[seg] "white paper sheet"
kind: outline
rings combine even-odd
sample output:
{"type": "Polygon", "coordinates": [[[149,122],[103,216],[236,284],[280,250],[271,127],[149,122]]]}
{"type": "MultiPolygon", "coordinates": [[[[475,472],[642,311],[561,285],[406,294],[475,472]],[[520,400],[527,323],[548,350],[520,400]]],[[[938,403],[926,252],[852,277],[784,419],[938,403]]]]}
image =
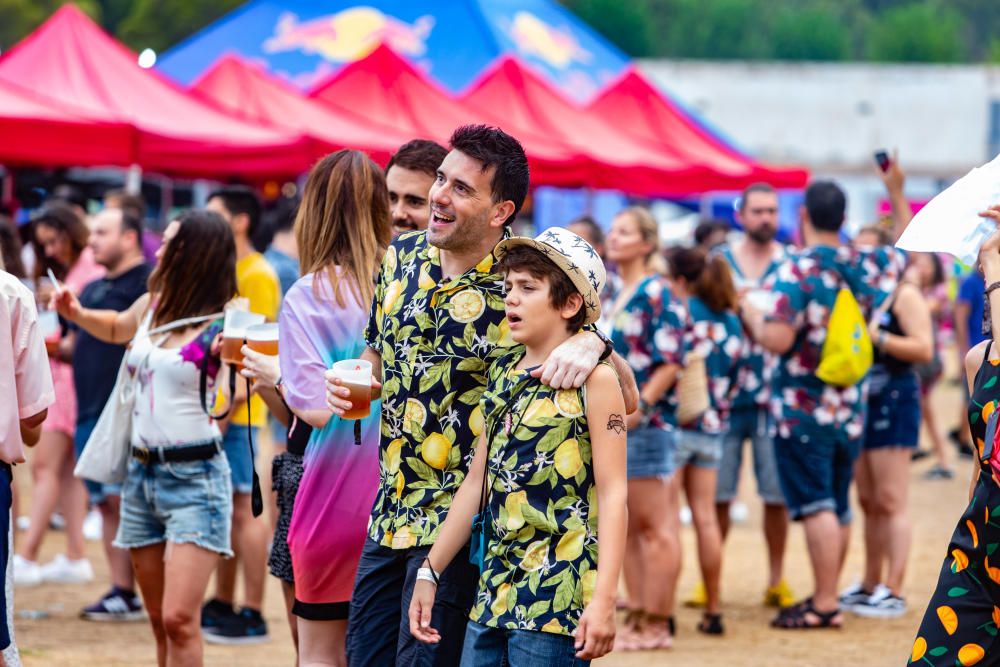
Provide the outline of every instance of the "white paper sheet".
{"type": "Polygon", "coordinates": [[[954,256],[967,265],[973,265],[977,262],[979,248],[998,227],[991,219],[979,217],[979,213],[991,206],[1000,203],[1000,156],[988,164],[974,169],[931,200],[917,213],[895,245],[906,250],[925,252],[944,252],[954,256]]]}

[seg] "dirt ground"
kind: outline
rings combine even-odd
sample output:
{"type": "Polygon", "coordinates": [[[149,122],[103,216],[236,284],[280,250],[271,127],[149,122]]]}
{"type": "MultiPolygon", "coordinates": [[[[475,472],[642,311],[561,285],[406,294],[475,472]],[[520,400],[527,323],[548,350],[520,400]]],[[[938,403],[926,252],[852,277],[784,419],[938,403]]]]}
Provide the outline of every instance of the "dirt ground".
{"type": "MultiPolygon", "coordinates": [[[[778,631],[767,627],[773,612],[759,604],[765,583],[766,555],[760,530],[760,506],[755,497],[753,480],[745,477],[741,493],[751,509],[748,522],[734,526],[725,550],[723,582],[725,637],[707,638],[694,631],[699,612],[678,608],[678,637],[671,651],[613,654],[595,663],[603,667],[635,667],[655,664],[710,667],[740,665],[783,667],[897,666],[906,664],[915,632],[934,585],[953,528],[967,501],[969,459],[958,460],[958,476],[952,481],[925,481],[920,477],[931,464],[925,460],[912,466],[911,504],[914,534],[907,584],[908,613],[898,620],[864,620],[849,614],[841,631],[778,631]]],[[[88,543],[89,556],[97,574],[97,583],[83,586],[44,585],[15,592],[16,613],[47,612],[46,619],[17,618],[15,625],[17,643],[26,667],[99,665],[103,667],[155,665],[154,642],[146,623],[118,624],[86,622],[77,617],[80,608],[93,601],[107,589],[107,569],[98,543],[88,543]]],[[[265,613],[272,636],[270,643],[251,647],[205,647],[206,665],[251,667],[294,666],[294,655],[277,580],[269,577],[265,613]]],[[[811,579],[802,530],[797,524],[791,531],[786,563],[787,578],[798,596],[809,593],[811,579]]],[[[932,397],[944,429],[955,422],[959,407],[959,389],[944,381],[932,397]]],[[[692,529],[684,529],[685,560],[679,590],[681,600],[698,578],[692,529]]],[[[847,565],[841,585],[846,585],[860,575],[863,557],[860,520],[855,522],[847,565]]],[[[41,558],[43,563],[64,548],[64,536],[54,532],[47,537],[41,558]]],[[[27,492],[27,468],[20,468],[19,488],[27,492]]]]}

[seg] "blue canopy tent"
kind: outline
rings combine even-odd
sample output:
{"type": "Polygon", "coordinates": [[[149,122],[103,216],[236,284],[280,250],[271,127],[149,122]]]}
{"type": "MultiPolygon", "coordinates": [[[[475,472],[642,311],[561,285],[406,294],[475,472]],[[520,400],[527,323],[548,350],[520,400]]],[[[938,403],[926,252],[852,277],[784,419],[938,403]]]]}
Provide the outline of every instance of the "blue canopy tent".
{"type": "Polygon", "coordinates": [[[583,101],[623,70],[629,59],[566,9],[551,0],[354,0],[252,0],[169,50],[159,61],[160,70],[187,85],[225,53],[236,53],[305,89],[345,64],[366,57],[381,41],[418,66],[453,93],[461,90],[498,57],[511,54],[542,72],[569,97],[583,101]]]}

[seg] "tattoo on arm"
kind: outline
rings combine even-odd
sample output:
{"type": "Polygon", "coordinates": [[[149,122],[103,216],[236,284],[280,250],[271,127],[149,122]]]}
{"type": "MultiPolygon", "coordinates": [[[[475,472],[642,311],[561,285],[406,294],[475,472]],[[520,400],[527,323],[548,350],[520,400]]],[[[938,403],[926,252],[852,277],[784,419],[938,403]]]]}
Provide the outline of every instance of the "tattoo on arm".
{"type": "Polygon", "coordinates": [[[607,430],[611,430],[618,434],[623,434],[626,430],[626,425],[621,415],[612,413],[609,417],[607,425],[607,430]]]}

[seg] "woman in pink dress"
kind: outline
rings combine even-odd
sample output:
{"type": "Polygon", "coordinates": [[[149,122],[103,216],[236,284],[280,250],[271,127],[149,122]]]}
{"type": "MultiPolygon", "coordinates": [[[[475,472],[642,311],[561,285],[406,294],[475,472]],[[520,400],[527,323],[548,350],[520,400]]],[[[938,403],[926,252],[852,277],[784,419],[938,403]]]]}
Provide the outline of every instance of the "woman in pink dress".
{"type": "Polygon", "coordinates": [[[314,428],[303,458],[304,471],[295,500],[288,535],[294,578],[295,600],[292,611],[297,616],[300,664],[346,665],[345,646],[347,611],[378,480],[379,409],[374,403],[369,416],[360,421],[360,440],[356,442],[355,422],[333,417],[326,404],[324,373],[335,361],[359,358],[365,347],[363,335],[374,290],[373,279],[392,236],[387,187],[381,170],[363,153],[344,150],[322,159],[310,173],[295,225],[303,277],[287,292],[279,320],[281,381],[282,393],[291,411],[314,428]]]}
{"type": "MultiPolygon", "coordinates": [[[[73,441],[75,431],[77,407],[71,363],[72,341],[58,333],[47,337],[50,365],[57,401],[50,407],[40,440],[31,459],[31,468],[34,482],[30,507],[30,526],[14,557],[14,577],[16,585],[37,585],[43,581],[59,583],[84,583],[93,579],[92,567],[86,558],[82,526],[87,510],[87,495],[83,482],[72,475],[75,464],[73,441]],[[65,555],[57,555],[52,562],[40,566],[37,562],[38,552],[57,502],[65,519],[67,544],[65,555]]],[[[37,295],[41,304],[47,305],[53,288],[47,276],[49,268],[59,281],[75,294],[79,294],[88,283],[104,275],[105,269],[97,264],[88,245],[89,229],[73,207],[55,202],[47,206],[33,221],[36,262],[34,275],[37,295]]]]}

